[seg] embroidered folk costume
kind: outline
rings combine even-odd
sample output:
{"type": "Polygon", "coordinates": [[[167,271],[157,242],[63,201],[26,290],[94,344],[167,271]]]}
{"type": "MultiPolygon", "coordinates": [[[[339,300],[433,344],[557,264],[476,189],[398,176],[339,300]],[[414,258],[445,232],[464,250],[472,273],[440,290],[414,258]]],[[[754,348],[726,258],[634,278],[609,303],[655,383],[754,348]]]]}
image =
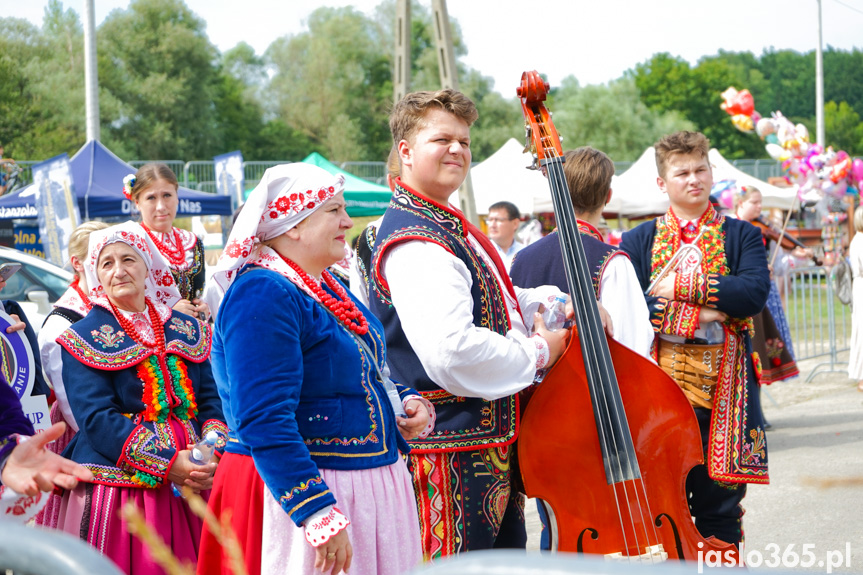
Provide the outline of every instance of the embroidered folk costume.
{"type": "Polygon", "coordinates": [[[724,341],[719,347],[719,353],[702,360],[714,375],[715,383],[712,398],[712,409],[695,404],[694,408],[702,431],[706,468],[698,465],[688,477],[687,489],[691,491],[693,481],[700,484],[705,497],[691,500],[691,511],[702,534],[715,527],[709,524],[716,516],[733,517],[733,526],[716,527],[715,535],[726,542],[739,543],[741,536],[739,503],[745,493],[745,483],[768,483],[766,439],[759,410],[753,408],[753,398],[757,396],[757,363],[753,362],[751,337],[753,316],[763,309],[770,283],[760,232],[748,223],[722,216],[709,205],[700,219],[683,227],[671,208],[664,216],[644,223],[624,234],[621,248],[629,254],[642,287],[646,291],[650,284],[685,242],[694,242],[703,256],[696,269],[676,276],[674,301],[645,294],[652,324],[657,336],[653,352],[655,360],[659,361],[660,339],[685,346],[706,337],[704,327],[699,325],[698,315],[699,305],[714,308],[727,314],[729,318],[723,325],[724,341]]]}
{"type": "MultiPolygon", "coordinates": [[[[649,357],[654,337],[642,291],[629,258],[625,252],[603,242],[601,233],[587,221],[577,220],[578,226],[591,275],[592,283],[598,299],[610,316],[616,340],[644,356],[649,357]]],[[[553,285],[565,293],[569,290],[565,273],[558,232],[553,232],[521,250],[514,258],[510,274],[514,285],[524,288],[553,285]]]]}
{"type": "MultiPolygon", "coordinates": [[[[199,298],[203,292],[206,275],[203,244],[200,238],[188,231],[174,227],[167,233],[152,230],[144,221],[140,225],[143,234],[149,239],[152,249],[158,251],[168,264],[175,281],[176,287],[180,294],[181,298],[190,301],[199,298]]],[[[129,174],[123,178],[123,193],[128,200],[133,201],[133,190],[138,180],[135,174],[129,174]]],[[[161,166],[164,170],[157,179],[164,178],[167,172],[174,187],[177,186],[176,178],[171,170],[166,165],[156,165],[157,169],[161,166]]],[[[142,169],[154,166],[149,164],[142,169]]]]}
{"type": "Polygon", "coordinates": [[[166,260],[176,283],[177,288],[182,298],[191,301],[202,296],[205,280],[204,250],[202,240],[189,231],[173,227],[170,233],[163,233],[151,230],[142,222],[141,227],[156,248],[166,260]]]}
{"type": "Polygon", "coordinates": [[[201,524],[183,499],[174,495],[166,477],[179,451],[196,442],[211,429],[226,433],[220,401],[208,360],[211,342],[208,325],[167,307],[180,299],[170,272],[159,254],[152,252],[138,225],[130,222],[91,233],[86,270],[92,308],[83,319],[71,325],[56,341],[62,346],[62,375],[73,416],[80,428],[63,454],[88,468],[94,474],[93,484],[81,485],[62,496],[59,527],[82,538],[113,560],[126,573],[163,573],[150,555],[128,530],[118,513],[124,503],[135,501],[149,525],[159,533],[180,560],[196,561],[201,524]],[[140,255],[147,267],[145,312],[129,312],[118,309],[108,297],[95,271],[103,248],[116,241],[128,244],[140,255]]]}
{"type": "Polygon", "coordinates": [[[511,489],[511,457],[518,431],[519,407],[516,393],[532,383],[537,370],[546,366],[549,355],[546,341],[539,336],[528,337],[534,313],[541,303],[548,303],[561,293],[550,285],[541,290],[515,290],[492,243],[457,210],[424,197],[397,179],[391,202],[376,235],[370,273],[371,308],[384,325],[389,353],[389,365],[395,378],[415,388],[435,406],[437,419],[433,434],[410,442],[413,478],[419,507],[425,559],[496,546],[524,547],[526,539],[523,512],[524,498],[511,489]]]}
{"type": "MultiPolygon", "coordinates": [[[[799,371],[794,356],[790,332],[779,292],[775,282],[771,279],[767,302],[762,312],[753,317],[754,334],[753,339],[753,348],[760,360],[761,366],[759,381],[762,385],[767,385],[799,376],[799,371]]],[[[762,237],[765,247],[765,254],[769,259],[770,249],[770,240],[762,233],[762,237]]],[[[775,249],[783,249],[775,245],[775,249]]]]}
{"type": "MultiPolygon", "coordinates": [[[[231,433],[215,482],[209,507],[218,515],[230,509],[250,573],[313,573],[317,547],[345,528],[354,551],[350,574],[401,573],[411,570],[421,558],[416,507],[410,476],[401,454],[409,449],[397,429],[396,417],[376,368],[386,363],[386,349],[381,323],[325,269],[321,278],[310,276],[304,269],[263,242],[280,237],[344,190],[344,179],[307,164],[292,164],[270,168],[250,196],[235,225],[206,296],[216,317],[213,356],[215,372],[231,433]]],[[[205,528],[198,573],[208,575],[233,572],[214,536],[205,528]]],[[[399,396],[405,401],[418,395],[412,390],[398,384],[399,396]]]]}

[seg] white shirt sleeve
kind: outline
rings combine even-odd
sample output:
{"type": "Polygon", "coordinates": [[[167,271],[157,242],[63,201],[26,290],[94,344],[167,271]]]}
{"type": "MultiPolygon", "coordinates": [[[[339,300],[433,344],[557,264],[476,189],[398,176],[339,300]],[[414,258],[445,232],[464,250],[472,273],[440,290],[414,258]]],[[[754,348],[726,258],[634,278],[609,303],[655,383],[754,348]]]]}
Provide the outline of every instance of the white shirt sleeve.
{"type": "Polygon", "coordinates": [[[632,263],[627,257],[618,256],[611,258],[603,273],[600,288],[600,301],[611,317],[615,340],[650,360],[650,350],[655,334],[649,319],[649,311],[632,263]]]}
{"type": "Polygon", "coordinates": [[[353,295],[367,307],[369,307],[368,286],[359,270],[358,263],[358,257],[355,253],[355,257],[351,259],[349,270],[349,288],[353,295]]]}
{"type": "Polygon", "coordinates": [[[470,292],[472,284],[471,276],[465,264],[439,245],[422,241],[410,241],[392,248],[383,259],[383,273],[389,286],[392,300],[406,337],[432,381],[450,393],[459,396],[495,399],[513,394],[532,384],[537,368],[538,353],[535,338],[529,338],[523,323],[514,310],[515,301],[510,310],[514,328],[504,336],[473,324],[473,300],[470,292]]]}
{"type": "Polygon", "coordinates": [[[62,370],[61,347],[55,340],[71,325],[69,321],[56,315],[51,315],[40,330],[37,337],[42,365],[43,373],[47,382],[53,389],[61,412],[68,425],[77,433],[78,427],[71,410],[62,378],[62,370]]]}

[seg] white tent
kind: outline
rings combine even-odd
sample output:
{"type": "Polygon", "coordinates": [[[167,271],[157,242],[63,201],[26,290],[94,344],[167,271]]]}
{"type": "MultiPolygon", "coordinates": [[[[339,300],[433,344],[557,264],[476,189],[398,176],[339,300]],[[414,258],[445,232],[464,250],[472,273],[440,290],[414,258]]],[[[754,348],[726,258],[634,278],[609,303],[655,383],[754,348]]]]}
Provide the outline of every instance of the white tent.
{"type": "MultiPolygon", "coordinates": [[[[654,147],[649,147],[633,165],[620,176],[614,176],[612,183],[612,199],[603,213],[633,217],[664,213],[669,205],[668,197],[657,187],[657,173],[654,147]]],[[[777,208],[787,210],[792,209],[796,192],[796,188],[780,188],[764,182],[737,169],[714,148],[709,151],[708,157],[713,168],[713,178],[715,183],[724,180],[735,180],[738,186],[747,185],[755,186],[762,192],[764,209],[777,208]]]]}
{"type": "Polygon", "coordinates": [[[614,176],[612,180],[612,196],[611,200],[604,210],[604,214],[614,214],[628,217],[632,217],[664,213],[668,209],[669,203],[667,195],[660,191],[656,183],[657,173],[654,148],[651,146],[641,155],[637,161],[620,176],[614,176]]]}
{"type": "MultiPolygon", "coordinates": [[[[470,172],[477,213],[487,215],[489,206],[499,201],[509,201],[516,205],[522,214],[553,211],[551,196],[548,182],[540,171],[526,169],[532,162],[532,154],[523,152],[524,146],[512,137],[498,150],[484,161],[471,168],[470,172]]],[[[459,206],[458,191],[449,198],[453,205],[459,206]]]]}
{"type": "Polygon", "coordinates": [[[714,182],[725,180],[735,180],[738,187],[746,185],[758,188],[762,195],[762,205],[764,209],[778,208],[784,210],[790,210],[794,208],[797,189],[796,187],[781,188],[764,182],[737,169],[720,154],[714,147],[709,152],[708,156],[713,167],[713,174],[714,182]]]}

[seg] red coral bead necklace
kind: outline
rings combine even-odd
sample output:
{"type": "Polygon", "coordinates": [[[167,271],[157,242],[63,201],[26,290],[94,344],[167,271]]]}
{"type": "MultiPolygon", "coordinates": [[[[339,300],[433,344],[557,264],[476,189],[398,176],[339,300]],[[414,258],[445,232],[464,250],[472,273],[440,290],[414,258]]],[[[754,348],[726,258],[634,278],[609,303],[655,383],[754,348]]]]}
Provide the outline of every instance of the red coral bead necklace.
{"type": "Polygon", "coordinates": [[[181,235],[177,229],[172,226],[172,230],[175,247],[170,246],[158,239],[152,232],[147,225],[142,222],[141,225],[161,253],[168,259],[170,264],[175,267],[183,264],[186,260],[185,250],[183,248],[181,235]]]}
{"type": "Polygon", "coordinates": [[[297,264],[283,255],[279,254],[283,261],[295,271],[303,282],[316,296],[321,303],[326,306],[341,323],[350,330],[359,335],[364,335],[369,331],[368,322],[353,300],[347,294],[344,288],[325,270],[322,275],[324,281],[331,290],[337,294],[336,298],[324,290],[320,283],[314,280],[297,264]]]}
{"type": "Polygon", "coordinates": [[[145,302],[148,308],[150,324],[153,330],[155,337],[154,341],[147,341],[130,320],[126,318],[120,310],[108,299],[114,315],[123,330],[127,334],[135,341],[145,347],[153,348],[157,349],[160,355],[165,349],[165,337],[161,322],[157,311],[150,298],[145,298],[145,302]]]}
{"type": "Polygon", "coordinates": [[[92,309],[92,303],[91,303],[88,295],[84,293],[83,289],[79,285],[80,280],[80,276],[75,276],[70,285],[71,288],[77,292],[87,310],[92,309]]]}

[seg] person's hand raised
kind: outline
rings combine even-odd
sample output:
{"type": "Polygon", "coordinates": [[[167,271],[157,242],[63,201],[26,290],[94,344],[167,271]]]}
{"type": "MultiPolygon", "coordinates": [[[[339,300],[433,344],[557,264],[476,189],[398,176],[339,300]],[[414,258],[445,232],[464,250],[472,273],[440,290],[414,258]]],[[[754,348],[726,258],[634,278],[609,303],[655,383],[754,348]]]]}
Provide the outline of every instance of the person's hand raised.
{"type": "Polygon", "coordinates": [[[36,495],[39,491],[50,492],[55,486],[70,490],[75,488],[79,481],[92,481],[93,474],[85,467],[48,450],[46,445],[62,436],[66,428],[66,423],[58,422],[48,429],[22,442],[15,447],[8,458],[0,478],[3,484],[18,493],[30,496],[36,495]]]}

